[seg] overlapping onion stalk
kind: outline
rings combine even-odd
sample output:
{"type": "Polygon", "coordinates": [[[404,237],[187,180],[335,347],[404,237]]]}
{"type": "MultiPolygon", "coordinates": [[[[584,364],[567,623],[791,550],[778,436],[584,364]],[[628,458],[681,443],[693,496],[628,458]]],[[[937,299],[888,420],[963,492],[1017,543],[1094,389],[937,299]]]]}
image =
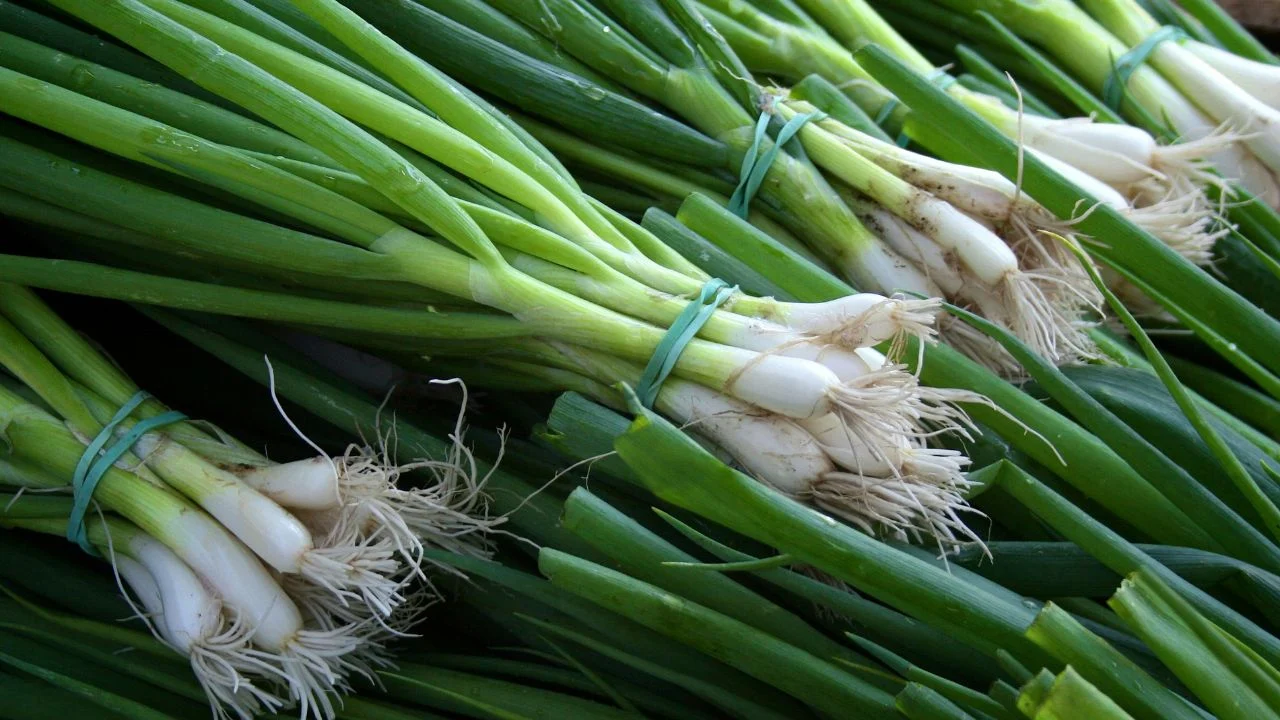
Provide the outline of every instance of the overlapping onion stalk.
{"type": "MultiPolygon", "coordinates": [[[[89,540],[119,571],[150,616],[157,635],[186,657],[216,711],[246,717],[295,705],[302,716],[332,717],[337,694],[385,662],[383,643],[408,632],[433,589],[424,580],[424,545],[483,555],[487,525],[477,483],[457,456],[406,467],[387,464],[377,450],[353,445],[345,455],[276,464],[213,427],[182,421],[130,435],[133,425],[168,410],[148,398],[111,430],[105,446],[129,441],[128,452],[107,470],[92,497],[100,508],[86,519],[89,540]],[[438,470],[434,484],[423,488],[399,487],[398,480],[405,470],[429,465],[438,470]]],[[[24,287],[0,285],[0,331],[5,339],[0,361],[13,378],[0,391],[13,454],[5,460],[4,485],[21,490],[6,501],[2,522],[7,525],[67,536],[72,499],[64,493],[88,445],[139,390],[121,371],[24,287]]]]}
{"type": "MultiPolygon", "coordinates": [[[[76,12],[310,143],[324,158],[268,158],[195,133],[193,117],[211,134],[220,135],[228,122],[205,107],[168,93],[184,111],[164,117],[190,132],[145,114],[146,108],[115,96],[123,107],[82,94],[38,57],[29,64],[53,82],[5,69],[0,96],[5,111],[97,149],[228,193],[315,228],[318,234],[297,232],[222,211],[89,166],[74,166],[75,183],[52,177],[49,169],[68,159],[15,139],[6,140],[14,190],[61,211],[27,212],[30,219],[165,253],[181,246],[223,263],[280,279],[305,275],[320,289],[329,277],[406,284],[444,293],[464,308],[479,310],[459,337],[490,338],[532,337],[580,346],[632,367],[646,362],[707,276],[644,229],[595,203],[491,110],[336,3],[313,4],[307,10],[357,52],[413,93],[431,115],[233,24],[171,0],[145,0],[106,8],[70,3],[76,12]],[[130,196],[141,207],[125,218],[113,214],[106,198],[130,196]],[[212,222],[240,229],[235,239],[200,227],[212,222]],[[477,185],[503,198],[497,204],[476,198],[477,185]],[[356,121],[392,138],[392,145],[363,131],[356,121]],[[122,224],[135,234],[113,232],[122,224]]],[[[934,302],[857,294],[827,303],[783,303],[738,292],[709,321],[675,361],[675,375],[693,388],[818,429],[825,445],[849,447],[848,471],[875,480],[939,485],[951,505],[963,462],[955,458],[924,467],[925,440],[939,433],[964,430],[969,420],[954,403],[983,401],[972,392],[925,388],[905,366],[866,354],[870,345],[929,335],[934,302]]],[[[351,328],[346,317],[316,311],[306,322],[351,328]]],[[[430,328],[404,327],[403,334],[437,337],[430,328]]],[[[912,520],[912,528],[932,533],[931,520],[912,520]]],[[[41,51],[9,40],[35,58],[41,51]]]]}

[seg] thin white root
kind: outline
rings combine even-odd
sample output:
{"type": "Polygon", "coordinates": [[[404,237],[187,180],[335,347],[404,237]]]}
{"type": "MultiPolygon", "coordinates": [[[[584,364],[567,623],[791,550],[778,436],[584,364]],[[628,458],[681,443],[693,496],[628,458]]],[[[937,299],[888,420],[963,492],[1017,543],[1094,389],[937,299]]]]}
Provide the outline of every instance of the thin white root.
{"type": "Polygon", "coordinates": [[[465,385],[456,380],[433,380],[432,384],[458,384],[463,395],[448,449],[443,458],[424,458],[400,465],[395,464],[396,438],[390,431],[381,439],[379,452],[367,447],[350,447],[340,462],[341,485],[346,503],[343,510],[350,523],[361,525],[369,535],[389,535],[421,578],[422,547],[427,546],[476,557],[488,557],[491,551],[488,534],[506,518],[490,516],[484,488],[493,472],[501,462],[505,440],[490,468],[484,471],[465,441],[465,419],[468,397],[465,385]],[[416,487],[400,487],[400,480],[415,471],[424,471],[431,480],[416,487]]]}
{"type": "Polygon", "coordinates": [[[967,391],[922,386],[904,365],[888,364],[857,379],[832,388],[829,397],[846,434],[857,437],[884,463],[897,464],[879,448],[897,448],[903,439],[921,441],[945,433],[954,432],[967,439],[975,428],[971,420],[958,403],[990,403],[979,395],[967,391]]]}
{"type": "Polygon", "coordinates": [[[816,505],[843,518],[871,534],[884,534],[907,541],[931,538],[947,549],[979,540],[959,516],[959,512],[969,509],[961,493],[968,483],[962,479],[954,484],[940,486],[914,476],[878,478],[840,472],[827,474],[813,489],[812,500],[816,505]]]}
{"type": "MultiPolygon", "coordinates": [[[[301,720],[332,720],[336,714],[334,700],[336,695],[350,690],[349,678],[353,674],[365,675],[368,671],[362,663],[352,660],[361,657],[363,647],[367,642],[364,631],[359,625],[346,625],[329,629],[301,629],[281,652],[269,652],[258,649],[250,649],[246,652],[263,670],[263,674],[277,679],[282,691],[294,705],[301,720]]],[[[374,676],[368,674],[369,680],[376,680],[374,676]]]]}
{"type": "Polygon", "coordinates": [[[197,680],[210,699],[216,715],[224,718],[228,711],[245,720],[267,713],[275,713],[287,704],[288,698],[280,694],[280,685],[283,678],[279,669],[261,659],[261,654],[250,646],[250,627],[238,618],[231,618],[218,633],[192,644],[189,649],[190,664],[197,680]]]}
{"type": "Polygon", "coordinates": [[[378,616],[387,618],[404,599],[400,591],[403,584],[403,566],[397,558],[395,547],[388,538],[359,538],[351,529],[339,526],[334,534],[320,543],[303,557],[298,576],[329,593],[334,602],[344,607],[354,602],[365,605],[378,616]]]}
{"type": "Polygon", "coordinates": [[[1198,188],[1180,190],[1170,187],[1165,198],[1132,208],[1125,213],[1130,220],[1159,239],[1166,245],[1196,265],[1204,267],[1211,263],[1216,242],[1232,231],[1229,226],[1220,221],[1219,211],[1198,188]]]}
{"type": "Polygon", "coordinates": [[[1133,184],[1117,188],[1129,196],[1140,199],[1164,198],[1170,188],[1186,187],[1201,188],[1213,186],[1224,187],[1232,179],[1225,179],[1214,171],[1212,156],[1236,146],[1244,137],[1225,123],[1211,133],[1199,139],[1183,140],[1173,144],[1157,146],[1152,155],[1152,172],[1149,178],[1133,184]]]}
{"type": "Polygon", "coordinates": [[[897,360],[913,338],[922,343],[932,342],[936,337],[936,319],[941,309],[942,299],[908,299],[895,297],[886,300],[861,313],[836,330],[816,338],[815,342],[848,349],[871,347],[885,341],[883,328],[890,327],[896,329],[888,339],[890,346],[887,356],[897,360]]]}
{"type": "MultiPolygon", "coordinates": [[[[1085,331],[1094,324],[1087,318],[1103,314],[1103,299],[1076,258],[1063,243],[1059,233],[1046,228],[1048,221],[1038,220],[1037,226],[1020,214],[1012,217],[1001,232],[1018,258],[1019,271],[1007,274],[995,292],[986,291],[971,283],[964,292],[984,317],[1010,331],[1037,354],[1059,365],[1085,361],[1097,357],[1097,350],[1085,331]]],[[[940,332],[947,342],[989,368],[1006,376],[1018,376],[1019,366],[999,344],[962,322],[947,320],[942,322],[940,332]]]]}

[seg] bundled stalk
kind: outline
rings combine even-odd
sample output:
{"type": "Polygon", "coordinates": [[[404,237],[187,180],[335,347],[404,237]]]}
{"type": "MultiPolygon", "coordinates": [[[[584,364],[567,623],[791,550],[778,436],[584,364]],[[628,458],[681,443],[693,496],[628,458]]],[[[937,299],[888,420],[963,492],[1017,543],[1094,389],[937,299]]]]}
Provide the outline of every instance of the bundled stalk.
{"type": "MultiPolygon", "coordinates": [[[[17,455],[4,482],[31,490],[61,490],[69,484],[76,446],[90,445],[74,482],[106,470],[92,497],[76,489],[80,517],[91,497],[138,526],[105,524],[91,531],[90,544],[116,547],[135,564],[120,570],[146,607],[159,604],[165,619],[155,624],[158,635],[187,657],[216,710],[244,716],[296,703],[302,716],[331,717],[334,693],[349,689],[353,674],[372,679],[372,669],[385,661],[382,643],[409,631],[431,589],[410,585],[423,577],[424,545],[481,555],[485,553],[483,506],[477,504],[480,483],[456,450],[454,456],[400,467],[367,448],[353,446],[343,457],[273,463],[221,431],[212,435],[148,398],[119,370],[27,290],[7,284],[0,288],[4,348],[0,363],[23,384],[3,391],[12,428],[28,421],[32,438],[44,437],[48,445],[13,443],[17,455]],[[437,483],[422,489],[396,487],[402,472],[423,467],[435,469],[437,483]],[[108,442],[115,468],[83,471],[108,442]]],[[[69,499],[41,496],[32,500],[56,506],[35,529],[77,536],[69,499]]],[[[14,501],[6,516],[26,520],[26,502],[14,501]]]]}
{"type": "MultiPolygon", "coordinates": [[[[422,100],[444,117],[468,119],[456,129],[374,91],[226,22],[166,0],[151,4],[212,33],[344,111],[379,127],[533,211],[541,226],[508,212],[449,196],[402,154],[358,130],[317,101],[244,61],[229,64],[226,80],[208,81],[302,135],[348,167],[366,168],[360,176],[333,169],[310,169],[300,161],[275,164],[65,88],[44,84],[34,98],[19,100],[25,76],[5,70],[11,93],[0,93],[6,111],[114,154],[203,182],[313,225],[346,243],[281,230],[246,218],[225,218],[244,230],[233,243],[198,227],[222,213],[84,166],[71,171],[88,182],[61,183],[47,172],[60,161],[29,145],[7,140],[13,190],[62,207],[61,224],[84,226],[82,213],[149,235],[167,225],[189,248],[275,276],[303,269],[313,275],[399,279],[500,311],[471,325],[473,337],[537,337],[580,345],[634,366],[648,360],[689,301],[671,291],[696,292],[706,277],[643,229],[593,204],[476,104],[456,95],[427,93],[430,82],[447,89],[448,81],[377,34],[349,38],[374,61],[422,79],[422,100]],[[234,81],[251,79],[312,120],[346,134],[341,141],[239,89],[234,81]],[[131,198],[148,197],[150,206],[121,219],[103,201],[127,188],[131,198]],[[414,229],[434,229],[471,254],[464,256],[414,229]],[[388,167],[410,175],[422,192],[410,192],[388,175],[388,167]],[[425,144],[421,127],[431,127],[443,144],[425,144]]],[[[826,445],[845,444],[861,464],[875,459],[874,473],[889,479],[920,474],[902,453],[941,432],[964,431],[968,418],[954,403],[983,401],[971,392],[923,388],[906,367],[877,358],[869,365],[858,352],[882,342],[900,346],[905,338],[929,336],[934,303],[863,294],[817,304],[780,302],[733,292],[722,309],[711,309],[695,340],[672,358],[676,375],[718,396],[804,423],[819,424],[826,445]]],[[[315,9],[323,20],[359,28],[360,21],[335,4],[315,9]]],[[[949,461],[930,475],[945,487],[954,485],[963,464],[949,461]]],[[[136,15],[182,36],[183,27],[136,4],[136,15]]],[[[163,32],[139,38],[157,53],[171,49],[163,32]]],[[[130,238],[129,242],[159,247],[151,240],[130,238]]],[[[48,212],[28,216],[48,223],[48,212]]],[[[113,13],[98,18],[112,27],[113,13]]]]}
{"type": "MultiPolygon", "coordinates": [[[[600,62],[602,72],[616,71],[615,80],[669,107],[676,115],[742,153],[751,111],[777,117],[779,126],[788,118],[775,111],[776,103],[749,79],[728,77],[703,78],[698,52],[684,51],[680,65],[672,48],[691,43],[697,34],[682,26],[682,13],[650,7],[633,15],[606,6],[596,9],[588,3],[570,2],[561,7],[501,6],[511,18],[546,36],[584,63],[600,62]],[[656,77],[664,72],[681,80],[674,84],[642,83],[603,60],[612,51],[652,67],[656,77]],[[728,93],[751,98],[747,114],[724,107],[720,124],[711,122],[704,106],[723,95],[711,93],[713,79],[728,93]],[[682,84],[695,69],[699,85],[708,88],[695,102],[681,95],[682,84]],[[610,33],[601,33],[598,23],[587,19],[597,16],[610,24],[610,33]],[[730,134],[728,118],[736,116],[739,129],[730,134]],[[641,17],[664,18],[640,26],[641,17]],[[673,64],[662,70],[662,59],[673,64]]],[[[1062,363],[1091,354],[1080,321],[1097,302],[1071,257],[1033,227],[1011,231],[1015,251],[1030,246],[1035,251],[1022,253],[1026,272],[1009,272],[991,281],[1001,286],[987,292],[987,302],[975,306],[1008,327],[1014,328],[1040,351],[1062,363]]],[[[771,72],[778,66],[761,42],[801,64],[802,71],[829,73],[869,108],[892,109],[896,101],[871,80],[846,51],[800,10],[791,6],[787,24],[744,3],[698,6],[726,36],[731,47],[710,40],[697,46],[721,59],[707,58],[713,67],[734,67],[736,75],[746,71],[737,57],[743,57],[754,71],[771,72]],[[753,39],[733,29],[764,33],[753,39]]],[[[799,181],[794,170],[779,171],[776,166],[761,175],[760,191],[767,215],[782,222],[829,263],[861,288],[883,292],[895,289],[913,290],[912,277],[926,275],[933,289],[964,305],[973,300],[954,294],[956,265],[940,273],[936,256],[881,236],[878,243],[899,258],[899,271],[878,264],[862,273],[851,272],[849,264],[869,255],[851,253],[822,239],[813,227],[804,227],[807,218],[832,217],[852,209],[846,200],[840,212],[814,211],[813,199],[827,196],[809,188],[806,213],[796,213],[796,195],[786,196],[789,187],[799,181]]],[[[1208,231],[1211,207],[1194,185],[1175,200],[1161,200],[1147,212],[1135,211],[1118,192],[1092,179],[1089,189],[1103,188],[1102,200],[1125,211],[1202,263],[1216,236],[1208,231]]],[[[640,185],[647,191],[691,190],[689,182],[656,172],[633,159],[609,155],[610,150],[585,147],[581,141],[534,127],[532,132],[568,160],[640,185]]],[[[453,62],[444,50],[413,36],[409,28],[425,28],[426,13],[400,6],[370,12],[370,17],[433,61],[453,62]]],[[[561,123],[556,104],[477,76],[473,82],[503,98],[514,92],[515,101],[524,109],[561,123]]],[[[486,29],[479,24],[456,30],[473,38],[472,45],[460,44],[501,67],[516,67],[519,56],[514,50],[494,61],[494,38],[480,37],[486,29]]],[[[831,166],[849,166],[831,153],[815,152],[811,140],[804,145],[808,157],[841,184],[847,182],[831,166]]],[[[963,348],[996,367],[1009,368],[998,350],[974,337],[963,348]]],[[[548,68],[540,80],[553,85],[567,68],[548,68]]],[[[774,160],[785,168],[792,167],[787,148],[774,160]]],[[[703,181],[698,189],[713,197],[729,190],[711,189],[703,181]]],[[[972,226],[964,234],[984,236],[972,226]]],[[[1008,264],[1013,255],[1005,249],[1003,261],[1008,264]]],[[[802,140],[812,135],[807,126],[801,133],[802,140]]],[[[781,13],[779,4],[770,4],[770,11],[781,13]]],[[[464,14],[447,22],[465,22],[464,14]]],[[[598,112],[585,106],[586,114],[598,112]]]]}
{"type": "MultiPolygon", "coordinates": [[[[1209,157],[1217,170],[1275,208],[1280,201],[1280,189],[1266,143],[1271,141],[1254,135],[1270,115],[1261,101],[1249,100],[1236,84],[1175,42],[1159,42],[1150,53],[1150,63],[1126,69],[1127,76],[1112,77],[1114,64],[1129,50],[1145,41],[1158,26],[1149,16],[1141,17],[1134,13],[1135,4],[1084,3],[1089,11],[1068,0],[1037,4],[1034,8],[996,0],[942,0],[938,4],[966,13],[988,11],[1024,39],[1043,47],[1095,93],[1121,95],[1124,99],[1112,105],[1155,134],[1170,133],[1173,139],[1199,147],[1189,156],[1173,149],[1168,155],[1174,165],[1182,158],[1209,157]],[[1212,73],[1219,82],[1212,91],[1201,85],[1212,73]],[[1209,108],[1208,93],[1222,93],[1209,108]],[[1186,83],[1198,83],[1190,92],[1186,83]]],[[[1144,162],[1148,156],[1138,143],[1113,145],[1118,158],[1127,158],[1160,170],[1159,166],[1144,162]]],[[[1089,132],[1101,138],[1101,129],[1089,132]]]]}
{"type": "MultiPolygon", "coordinates": [[[[1011,108],[1002,99],[971,90],[931,63],[863,0],[833,2],[813,0],[804,3],[812,18],[795,6],[788,10],[795,16],[786,21],[750,4],[707,2],[707,11],[733,44],[748,49],[762,43],[785,55],[783,76],[796,81],[812,73],[831,81],[871,115],[891,120],[903,108],[860,66],[840,43],[852,49],[871,41],[880,44],[915,71],[930,79],[1041,159],[1045,159],[1100,201],[1112,206],[1198,264],[1207,264],[1214,243],[1224,231],[1215,230],[1216,208],[1204,193],[1204,185],[1220,182],[1200,160],[1209,150],[1195,145],[1161,146],[1142,129],[1120,124],[1097,124],[1086,118],[1046,118],[1018,104],[1011,108]],[[815,66],[809,59],[820,55],[831,62],[815,66]],[[759,36],[753,44],[744,32],[759,36]]],[[[809,95],[806,83],[800,82],[801,95],[809,95]]],[[[930,138],[914,138],[929,145],[930,138]]]]}
{"type": "MultiPolygon", "coordinates": [[[[243,718],[280,709],[287,701],[273,685],[289,679],[284,669],[265,652],[252,648],[250,622],[242,615],[224,610],[222,599],[173,550],[136,526],[113,514],[90,519],[86,526],[89,541],[101,556],[113,563],[115,571],[139,605],[152,632],[175,651],[190,658],[193,674],[220,716],[231,711],[243,718]]],[[[72,504],[68,497],[29,493],[0,495],[5,503],[0,525],[65,537],[72,504]]]]}

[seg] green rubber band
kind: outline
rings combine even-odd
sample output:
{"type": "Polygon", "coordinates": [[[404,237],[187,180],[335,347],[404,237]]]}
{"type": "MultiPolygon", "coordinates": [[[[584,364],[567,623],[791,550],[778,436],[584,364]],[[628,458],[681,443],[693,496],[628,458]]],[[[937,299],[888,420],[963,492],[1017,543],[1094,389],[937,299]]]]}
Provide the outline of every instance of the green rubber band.
{"type": "Polygon", "coordinates": [[[883,126],[888,119],[901,103],[895,96],[884,104],[874,119],[875,125],[883,126]]]}
{"type": "Polygon", "coordinates": [[[67,535],[68,540],[77,543],[86,553],[97,556],[97,552],[88,540],[85,519],[93,495],[102,477],[144,434],[156,428],[184,420],[187,416],[177,411],[170,411],[138,422],[123,436],[104,451],[104,447],[118,426],[143,402],[150,396],[144,391],[139,391],[125,403],[87,446],[74,472],[72,480],[73,504],[68,520],[67,535]]]}
{"type": "Polygon", "coordinates": [[[670,374],[683,351],[720,306],[737,290],[737,286],[730,287],[725,281],[714,278],[705,283],[698,296],[688,304],[672,324],[658,345],[646,366],[634,392],[644,407],[651,408],[663,383],[670,374]]]}
{"type": "Polygon", "coordinates": [[[1113,62],[1112,69],[1105,81],[1101,98],[1106,105],[1116,112],[1120,111],[1126,95],[1127,84],[1133,73],[1148,60],[1153,52],[1163,43],[1171,40],[1180,42],[1189,36],[1180,28],[1166,25],[1156,31],[1113,62]]]}
{"type": "Polygon", "coordinates": [[[771,116],[767,112],[761,114],[756,123],[753,140],[744,157],[740,172],[740,180],[729,201],[728,209],[736,215],[744,219],[748,217],[749,207],[765,177],[783,147],[811,120],[825,118],[825,114],[818,111],[794,115],[782,128],[772,146],[762,156],[759,149],[767,136],[767,131],[771,116]]]}

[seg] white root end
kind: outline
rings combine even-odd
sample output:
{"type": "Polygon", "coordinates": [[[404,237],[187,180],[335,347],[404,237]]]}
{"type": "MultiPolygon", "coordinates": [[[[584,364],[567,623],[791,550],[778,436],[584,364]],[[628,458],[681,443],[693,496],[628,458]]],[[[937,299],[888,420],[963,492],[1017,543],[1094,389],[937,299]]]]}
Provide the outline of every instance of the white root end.
{"type": "Polygon", "coordinates": [[[846,435],[859,438],[876,458],[891,465],[897,465],[883,448],[898,448],[903,439],[922,442],[937,435],[954,432],[967,439],[975,428],[968,414],[957,404],[966,402],[987,403],[986,399],[974,393],[953,389],[922,386],[903,365],[886,365],[862,377],[832,388],[829,397],[846,435]]]}
{"type": "Polygon", "coordinates": [[[281,694],[281,682],[283,678],[278,668],[262,659],[262,654],[250,645],[250,627],[237,618],[225,623],[219,632],[203,639],[189,648],[189,656],[193,674],[210,699],[217,715],[224,716],[229,712],[244,720],[266,713],[275,713],[288,703],[288,697],[281,694]]]}
{"type": "Polygon", "coordinates": [[[872,534],[887,534],[896,539],[919,542],[922,538],[931,538],[945,549],[980,540],[958,515],[962,511],[970,511],[960,491],[965,485],[939,486],[910,475],[887,478],[874,478],[851,473],[829,473],[812,491],[812,501],[825,510],[843,518],[872,534]]]}
{"type": "Polygon", "coordinates": [[[1213,250],[1218,240],[1230,233],[1230,227],[1219,221],[1219,213],[1200,188],[1196,187],[1175,188],[1169,187],[1165,196],[1134,207],[1125,213],[1131,221],[1162,241],[1166,245],[1193,263],[1202,267],[1210,264],[1213,258],[1213,250]]]}
{"type": "Polygon", "coordinates": [[[336,716],[334,696],[349,689],[348,677],[353,673],[362,673],[365,669],[350,659],[359,654],[365,641],[358,626],[348,625],[328,630],[304,629],[299,631],[282,651],[271,653],[261,653],[260,659],[273,665],[276,669],[291,702],[295,703],[299,719],[330,720],[336,716]]]}
{"type": "Polygon", "coordinates": [[[327,540],[332,541],[333,545],[319,545],[304,555],[300,566],[298,576],[328,592],[333,601],[344,608],[354,602],[367,606],[377,617],[388,617],[403,600],[400,590],[404,582],[402,570],[403,565],[398,561],[395,546],[387,539],[354,537],[354,533],[342,531],[350,528],[338,528],[339,532],[327,540]]]}
{"type": "Polygon", "coordinates": [[[1229,181],[1214,172],[1213,156],[1217,155],[1238,146],[1243,136],[1224,124],[1200,138],[1185,138],[1174,144],[1156,146],[1152,153],[1152,173],[1148,178],[1122,187],[1132,197],[1163,197],[1169,188],[1188,186],[1198,188],[1210,186],[1225,186],[1229,181]]]}
{"type": "Polygon", "coordinates": [[[886,298],[886,300],[866,310],[843,325],[824,336],[820,336],[816,341],[850,349],[870,347],[890,341],[889,357],[897,358],[913,338],[922,343],[932,342],[936,336],[936,319],[942,304],[941,299],[917,299],[886,298]]]}
{"type": "MultiPolygon", "coordinates": [[[[1058,233],[1044,229],[1045,225],[1032,226],[1026,218],[1015,214],[1004,229],[1006,239],[1018,258],[1019,271],[1007,273],[997,288],[986,290],[971,283],[965,293],[987,319],[1009,330],[1037,354],[1059,365],[1083,361],[1097,357],[1097,352],[1086,331],[1092,324],[1087,318],[1091,315],[1102,316],[1103,299],[1073,253],[1064,245],[1058,233]]],[[[1000,345],[965,323],[949,320],[942,323],[941,333],[948,343],[995,371],[1011,376],[1018,374],[1018,365],[1000,345]]]]}
{"type": "MultiPolygon", "coordinates": [[[[260,714],[274,712],[285,705],[286,699],[274,691],[278,677],[276,671],[257,660],[257,653],[250,648],[250,629],[246,624],[229,618],[218,599],[210,594],[202,609],[197,609],[190,599],[163,592],[152,571],[138,561],[121,554],[109,553],[119,576],[126,583],[146,610],[144,621],[156,638],[179,654],[188,658],[194,676],[207,697],[214,716],[220,720],[234,716],[242,720],[248,720],[260,714]],[[263,681],[259,684],[253,681],[254,676],[263,681]],[[191,617],[194,610],[198,618],[191,617]]],[[[175,569],[171,564],[156,564],[157,552],[150,552],[151,566],[161,572],[175,569]]],[[[145,542],[153,550],[168,551],[148,537],[145,542]]]]}
{"type": "MultiPolygon", "coordinates": [[[[379,441],[379,449],[352,444],[341,457],[333,459],[342,504],[335,509],[303,516],[317,537],[315,549],[305,555],[299,575],[286,579],[286,588],[313,621],[329,628],[336,623],[371,623],[393,635],[404,635],[420,613],[423,597],[437,597],[423,570],[425,545],[483,558],[490,554],[487,535],[506,518],[489,518],[484,488],[492,469],[485,474],[464,441],[466,401],[466,389],[446,457],[424,459],[405,464],[395,464],[395,437],[390,432],[379,441]],[[413,471],[423,471],[431,479],[417,487],[401,488],[400,481],[413,471]],[[422,579],[425,590],[410,590],[409,582],[422,579]]],[[[439,567],[456,573],[449,565],[439,567]]]]}

